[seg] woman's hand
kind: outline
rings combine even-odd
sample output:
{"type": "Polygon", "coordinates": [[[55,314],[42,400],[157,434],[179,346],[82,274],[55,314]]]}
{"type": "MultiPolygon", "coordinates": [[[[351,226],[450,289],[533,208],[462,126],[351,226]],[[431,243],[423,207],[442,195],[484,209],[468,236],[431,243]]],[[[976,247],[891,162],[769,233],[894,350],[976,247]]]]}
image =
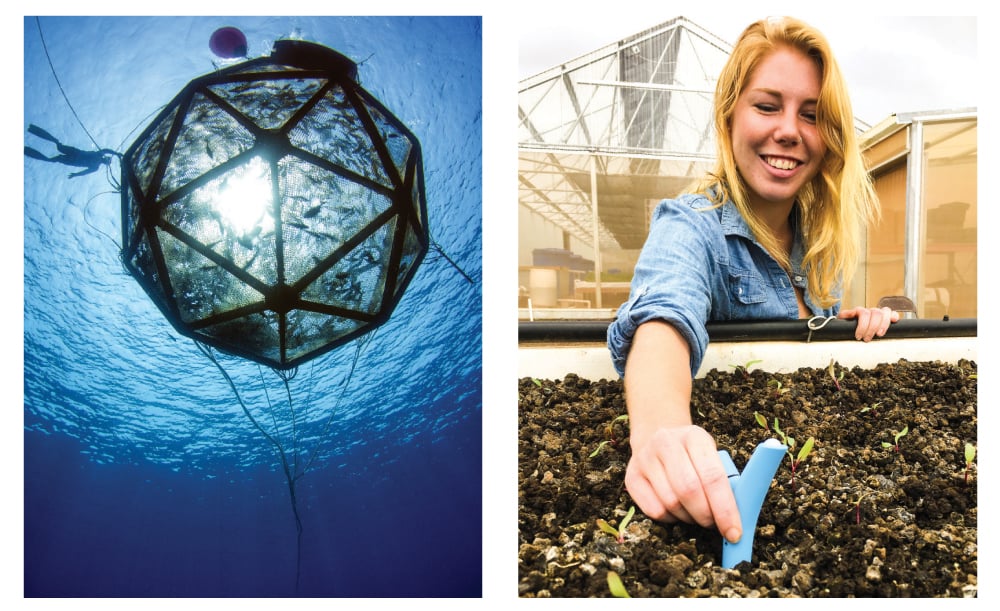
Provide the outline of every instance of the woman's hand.
{"type": "Polygon", "coordinates": [[[857,307],[840,311],[838,315],[839,319],[858,319],[855,335],[856,339],[868,342],[874,338],[884,336],[891,324],[899,320],[899,313],[887,307],[875,308],[857,307]]]}
{"type": "Polygon", "coordinates": [[[632,456],[626,469],[625,482],[629,494],[646,516],[659,521],[696,523],[704,527],[716,526],[729,542],[736,543],[742,535],[741,522],[734,495],[713,438],[702,428],[692,425],[659,428],[646,440],[632,438],[632,456]]]}

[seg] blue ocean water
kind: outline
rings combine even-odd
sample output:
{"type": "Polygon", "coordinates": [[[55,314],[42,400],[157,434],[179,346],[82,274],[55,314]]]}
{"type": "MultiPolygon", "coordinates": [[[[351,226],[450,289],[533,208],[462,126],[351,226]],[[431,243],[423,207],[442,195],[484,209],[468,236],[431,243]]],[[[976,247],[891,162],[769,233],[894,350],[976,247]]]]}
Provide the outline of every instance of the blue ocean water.
{"type": "Polygon", "coordinates": [[[429,253],[392,317],[365,343],[354,342],[301,366],[289,385],[297,425],[293,435],[284,386],[272,371],[233,357],[220,357],[252,413],[286,444],[300,473],[295,492],[303,528],[299,549],[287,482],[275,450],[246,418],[223,376],[192,342],[176,333],[119,262],[120,202],[104,170],[70,180],[71,167],[24,159],[24,595],[28,597],[172,597],[481,596],[482,586],[482,424],[481,21],[475,17],[278,18],[278,17],[24,18],[24,144],[55,154],[52,145],[26,132],[33,123],[77,148],[108,147],[123,152],[147,123],[188,81],[215,69],[208,41],[215,28],[235,25],[247,35],[251,57],[267,54],[276,39],[294,37],[327,45],[359,63],[359,82],[395,114],[422,142],[431,236],[475,283],[471,283],[441,256],[429,253]]]}

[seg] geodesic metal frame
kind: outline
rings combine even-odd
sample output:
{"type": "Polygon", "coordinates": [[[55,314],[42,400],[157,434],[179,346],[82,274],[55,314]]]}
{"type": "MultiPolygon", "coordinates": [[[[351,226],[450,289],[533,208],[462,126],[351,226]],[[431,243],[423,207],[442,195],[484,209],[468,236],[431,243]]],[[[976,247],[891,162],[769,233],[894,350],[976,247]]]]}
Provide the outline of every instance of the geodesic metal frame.
{"type": "Polygon", "coordinates": [[[279,369],[290,369],[362,335],[388,319],[427,252],[429,241],[421,152],[417,138],[385,107],[358,84],[356,65],[343,55],[313,42],[278,40],[270,56],[247,61],[192,80],[155,118],[122,157],[122,262],[178,332],[215,348],[279,369]]]}

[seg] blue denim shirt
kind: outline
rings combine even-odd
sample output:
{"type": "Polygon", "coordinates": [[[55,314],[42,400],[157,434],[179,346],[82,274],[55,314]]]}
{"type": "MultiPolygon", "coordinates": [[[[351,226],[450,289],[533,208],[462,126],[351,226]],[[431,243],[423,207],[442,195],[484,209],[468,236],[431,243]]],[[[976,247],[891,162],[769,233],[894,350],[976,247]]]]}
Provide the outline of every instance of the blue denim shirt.
{"type": "Polygon", "coordinates": [[[804,253],[800,226],[794,222],[794,240],[790,255],[791,273],[787,273],[753,237],[748,225],[731,200],[716,209],[705,195],[685,194],[674,200],[664,200],[656,207],[648,236],[635,267],[629,300],[621,306],[606,335],[615,370],[622,376],[635,331],[642,324],[651,320],[662,320],[674,326],[689,343],[691,375],[697,374],[708,344],[706,321],[798,319],[798,306],[793,284],[803,289],[805,304],[813,315],[834,316],[839,310],[839,302],[823,310],[812,303],[801,264],[804,253]]]}

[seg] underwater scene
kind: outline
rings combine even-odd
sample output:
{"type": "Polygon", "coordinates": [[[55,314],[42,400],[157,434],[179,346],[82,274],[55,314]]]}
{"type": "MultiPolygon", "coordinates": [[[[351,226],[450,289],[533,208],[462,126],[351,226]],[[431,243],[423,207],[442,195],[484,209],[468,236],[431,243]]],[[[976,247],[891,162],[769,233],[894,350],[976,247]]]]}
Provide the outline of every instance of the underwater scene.
{"type": "MultiPolygon", "coordinates": [[[[479,17],[28,17],[24,17],[24,137],[23,596],[34,597],[478,597],[482,595],[482,25],[479,17]],[[366,100],[372,118],[338,132],[344,141],[374,152],[371,159],[349,158],[343,170],[320,157],[348,157],[305,112],[314,92],[281,85],[281,94],[265,96],[262,120],[274,115],[318,132],[278,136],[275,147],[301,147],[300,158],[336,175],[331,181],[273,162],[273,174],[303,190],[296,218],[259,230],[232,231],[221,214],[193,220],[198,194],[177,190],[191,206],[158,224],[155,237],[136,237],[148,214],[121,193],[204,174],[225,184],[221,171],[135,163],[139,177],[122,176],[131,148],[152,159],[170,138],[196,149],[200,159],[235,166],[253,142],[230,145],[202,129],[214,120],[165,121],[160,131],[148,129],[190,81],[269,55],[279,39],[317,43],[353,61],[363,94],[327,95],[327,112],[366,100]],[[296,320],[302,333],[333,332],[345,341],[327,345],[292,335],[280,338],[281,349],[307,344],[303,359],[278,366],[227,348],[233,337],[247,337],[255,325],[241,325],[268,273],[283,265],[263,262],[280,248],[256,246],[283,230],[287,260],[294,235],[301,239],[301,261],[283,282],[319,286],[303,300],[343,291],[353,300],[315,307],[330,314],[361,311],[360,322],[323,322],[307,312],[296,320]],[[359,191],[370,188],[359,236],[340,236],[347,207],[328,213],[331,194],[359,191]],[[186,299],[200,316],[226,323],[215,346],[191,339],[208,328],[191,313],[171,309],[186,299]],[[160,289],[170,249],[189,252],[182,264],[193,273],[160,289]],[[374,310],[379,297],[359,296],[360,287],[388,287],[397,303],[386,317],[374,310]],[[393,223],[413,226],[400,234],[372,228],[411,195],[416,200],[393,223]],[[243,300],[235,315],[215,301],[224,292],[243,300]],[[309,182],[320,184],[324,195],[308,195],[309,182]],[[368,134],[381,134],[386,143],[368,144],[368,134]],[[420,145],[400,144],[405,131],[420,145]]],[[[230,101],[210,93],[199,98],[228,107],[244,129],[253,86],[233,87],[230,101]]],[[[275,336],[285,316],[254,314],[256,328],[275,336]]],[[[266,302],[284,314],[290,300],[283,292],[266,302]]]]}

